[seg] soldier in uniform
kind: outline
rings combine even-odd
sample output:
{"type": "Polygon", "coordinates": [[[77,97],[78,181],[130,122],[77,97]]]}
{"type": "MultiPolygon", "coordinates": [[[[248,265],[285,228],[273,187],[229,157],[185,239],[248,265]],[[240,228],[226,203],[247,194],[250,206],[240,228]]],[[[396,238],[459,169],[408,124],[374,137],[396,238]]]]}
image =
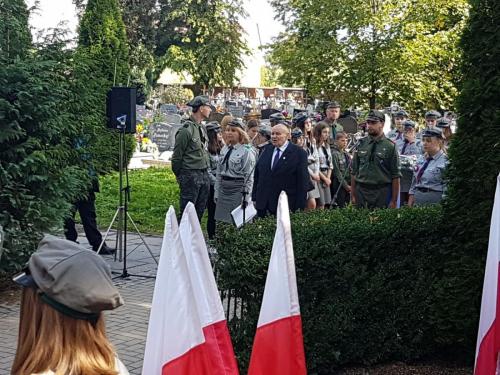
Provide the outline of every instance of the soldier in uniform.
{"type": "Polygon", "coordinates": [[[333,193],[331,207],[335,209],[337,207],[342,208],[350,201],[350,194],[351,190],[350,183],[350,176],[351,156],[345,151],[347,144],[347,134],[344,132],[338,132],[335,145],[332,149],[333,173],[333,193]]]}
{"type": "Polygon", "coordinates": [[[403,123],[408,119],[408,115],[406,111],[402,110],[396,112],[394,119],[395,124],[395,128],[390,131],[387,135],[387,139],[388,138],[395,143],[398,147],[399,148],[402,144],[404,141],[404,130],[403,123]]]}
{"type": "Polygon", "coordinates": [[[452,121],[447,118],[443,117],[444,118],[439,119],[436,124],[436,127],[442,130],[444,140],[444,144],[445,150],[447,150],[449,146],[453,134],[451,130],[451,122],[452,121]]]}
{"type": "Polygon", "coordinates": [[[227,143],[223,148],[221,152],[217,168],[217,175],[215,189],[216,208],[215,215],[215,220],[229,223],[233,223],[231,212],[240,205],[241,205],[244,191],[246,202],[250,202],[253,183],[253,172],[255,164],[255,153],[250,144],[250,140],[247,133],[245,132],[243,123],[241,119],[235,118],[228,125],[226,129],[226,137],[227,143]]]}
{"type": "Polygon", "coordinates": [[[386,138],[383,132],[383,128],[385,119],[384,113],[373,109],[369,114],[366,122],[369,136],[361,139],[359,146],[353,157],[351,181],[351,201],[359,208],[396,208],[399,194],[401,172],[400,167],[399,155],[397,150],[395,144],[386,138]]]}
{"type": "Polygon", "coordinates": [[[195,206],[200,221],[207,204],[210,188],[210,181],[207,169],[209,168],[208,136],[202,122],[207,119],[214,108],[206,96],[197,96],[186,105],[192,107],[192,115],[176,133],[174,151],[171,160],[172,170],[176,177],[179,184],[180,192],[180,214],[182,214],[187,203],[191,201],[195,206]]]}
{"type": "Polygon", "coordinates": [[[408,206],[419,206],[439,203],[442,199],[446,191],[446,186],[443,175],[448,163],[448,158],[444,151],[444,140],[441,129],[440,128],[429,129],[423,132],[423,142],[425,154],[425,159],[417,168],[414,175],[409,193],[409,197],[408,206]]]}

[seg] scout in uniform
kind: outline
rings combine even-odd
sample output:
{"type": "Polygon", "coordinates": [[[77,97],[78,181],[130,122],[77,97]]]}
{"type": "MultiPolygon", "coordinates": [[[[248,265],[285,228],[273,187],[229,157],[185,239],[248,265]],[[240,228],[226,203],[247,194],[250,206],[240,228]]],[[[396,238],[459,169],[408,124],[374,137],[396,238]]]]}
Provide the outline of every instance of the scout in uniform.
{"type": "Polygon", "coordinates": [[[451,120],[443,117],[444,118],[439,119],[436,124],[436,127],[442,130],[444,140],[444,144],[446,151],[448,148],[453,134],[451,130],[451,120]]]}
{"type": "Polygon", "coordinates": [[[332,183],[334,195],[332,197],[332,202],[331,206],[334,208],[336,207],[343,208],[350,200],[350,194],[351,190],[350,183],[350,173],[351,159],[349,154],[345,150],[347,143],[347,136],[345,132],[338,132],[335,146],[332,149],[333,175],[333,183],[332,183]]]}
{"type": "Polygon", "coordinates": [[[402,174],[400,186],[400,202],[401,206],[408,202],[408,194],[411,184],[417,160],[422,153],[422,147],[419,140],[417,140],[415,131],[416,123],[410,120],[406,120],[403,124],[404,130],[404,142],[400,144],[399,149],[401,165],[401,172],[402,174]]]}
{"type": "Polygon", "coordinates": [[[358,208],[383,208],[385,207],[396,208],[399,194],[401,172],[400,167],[399,155],[397,150],[395,144],[386,138],[383,132],[383,128],[385,119],[384,113],[376,110],[371,110],[366,121],[367,125],[368,137],[361,139],[359,146],[353,157],[351,181],[352,201],[358,208]]]}
{"type": "Polygon", "coordinates": [[[403,125],[406,120],[408,119],[408,115],[406,111],[402,110],[401,110],[397,112],[396,113],[394,118],[395,128],[390,131],[387,135],[387,138],[394,142],[398,147],[399,149],[400,145],[404,142],[404,129],[403,125]]]}
{"type": "Polygon", "coordinates": [[[255,153],[251,145],[248,135],[244,129],[244,125],[241,119],[236,118],[227,124],[226,133],[227,144],[222,148],[217,168],[217,175],[215,187],[215,197],[216,201],[215,220],[229,223],[233,223],[231,212],[236,208],[242,204],[243,192],[245,192],[245,196],[247,203],[251,198],[253,182],[253,173],[256,161],[255,153]]]}
{"type": "Polygon", "coordinates": [[[409,197],[408,206],[421,206],[439,203],[442,199],[446,191],[446,184],[443,178],[444,172],[448,164],[448,158],[444,151],[444,140],[442,132],[439,128],[425,130],[422,135],[425,154],[425,159],[418,165],[413,177],[411,186],[409,192],[409,197]]]}
{"type": "Polygon", "coordinates": [[[187,203],[191,201],[195,206],[200,221],[207,204],[210,188],[210,179],[208,173],[209,162],[208,143],[208,136],[202,122],[207,119],[214,108],[206,96],[198,96],[186,104],[193,108],[193,114],[176,133],[174,151],[171,160],[172,170],[176,177],[179,184],[180,192],[180,214],[182,214],[187,203]]]}

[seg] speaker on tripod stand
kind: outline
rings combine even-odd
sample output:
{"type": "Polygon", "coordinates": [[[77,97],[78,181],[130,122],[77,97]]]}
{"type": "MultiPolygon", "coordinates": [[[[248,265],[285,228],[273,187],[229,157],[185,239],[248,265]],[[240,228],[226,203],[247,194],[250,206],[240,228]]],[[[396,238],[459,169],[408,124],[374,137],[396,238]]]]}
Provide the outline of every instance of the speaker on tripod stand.
{"type": "Polygon", "coordinates": [[[130,221],[141,240],[149,252],[154,261],[158,263],[153,253],[140,232],[128,211],[128,203],[130,199],[130,189],[127,164],[128,160],[126,149],[126,141],[125,134],[133,134],[136,130],[136,89],[128,87],[113,87],[107,95],[106,110],[108,120],[107,124],[108,128],[117,130],[119,134],[119,204],[105,235],[97,253],[99,252],[116,220],[117,223],[116,247],[120,262],[123,262],[123,268],[121,274],[117,277],[124,278],[132,276],[143,277],[155,277],[147,275],[129,274],[127,267],[127,244],[128,222],[130,221]]]}

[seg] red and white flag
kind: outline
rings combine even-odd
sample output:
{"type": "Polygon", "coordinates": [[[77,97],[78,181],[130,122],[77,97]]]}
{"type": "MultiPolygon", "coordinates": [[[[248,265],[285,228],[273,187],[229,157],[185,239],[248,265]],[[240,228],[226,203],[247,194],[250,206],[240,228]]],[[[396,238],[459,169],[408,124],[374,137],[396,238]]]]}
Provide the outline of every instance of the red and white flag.
{"type": "Polygon", "coordinates": [[[189,275],[187,262],[180,238],[178,225],[173,207],[169,208],[166,217],[165,228],[154,292],[145,350],[142,374],[147,375],[212,375],[210,362],[206,352],[205,339],[195,300],[195,296],[189,275]]]}
{"type": "Polygon", "coordinates": [[[194,205],[189,201],[184,211],[179,228],[180,236],[188,264],[189,274],[193,288],[196,301],[198,314],[204,331],[206,351],[211,365],[211,375],[239,375],[238,368],[222,304],[209,258],[206,244],[194,205]]]}
{"type": "Polygon", "coordinates": [[[268,271],[260,314],[252,351],[248,375],[299,375],[306,374],[306,369],[303,343],[302,326],[296,280],[289,210],[286,192],[281,192],[279,199],[277,214],[277,226],[268,271]]]}
{"type": "Polygon", "coordinates": [[[476,354],[474,375],[494,375],[499,373],[500,368],[499,364],[500,340],[500,290],[499,286],[500,262],[500,174],[497,179],[497,184],[493,209],[490,227],[490,233],[488,250],[484,280],[478,336],[476,350],[476,354]]]}

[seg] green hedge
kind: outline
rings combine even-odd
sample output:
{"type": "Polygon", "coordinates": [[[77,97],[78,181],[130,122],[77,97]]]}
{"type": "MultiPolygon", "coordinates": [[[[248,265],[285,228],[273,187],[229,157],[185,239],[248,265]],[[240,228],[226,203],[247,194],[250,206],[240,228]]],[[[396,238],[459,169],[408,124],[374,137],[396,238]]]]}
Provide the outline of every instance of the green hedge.
{"type": "MultiPolygon", "coordinates": [[[[457,358],[472,358],[473,342],[475,338],[463,338],[463,332],[443,332],[443,327],[449,328],[448,320],[455,318],[442,313],[450,309],[441,303],[442,285],[448,284],[444,277],[450,243],[440,207],[370,211],[349,209],[292,214],[292,232],[308,369],[310,374],[326,374],[336,367],[347,364],[371,364],[391,360],[412,360],[454,353],[457,358]]],[[[242,317],[230,319],[229,323],[239,363],[247,367],[261,302],[269,258],[275,230],[275,218],[265,218],[240,230],[227,226],[219,228],[215,245],[219,253],[217,264],[219,288],[234,290],[234,295],[243,301],[242,317]]],[[[469,285],[462,288],[479,290],[479,285],[469,285]]],[[[477,323],[477,315],[472,314],[469,319],[477,323]]],[[[471,301],[456,301],[458,306],[471,301]]]]}

